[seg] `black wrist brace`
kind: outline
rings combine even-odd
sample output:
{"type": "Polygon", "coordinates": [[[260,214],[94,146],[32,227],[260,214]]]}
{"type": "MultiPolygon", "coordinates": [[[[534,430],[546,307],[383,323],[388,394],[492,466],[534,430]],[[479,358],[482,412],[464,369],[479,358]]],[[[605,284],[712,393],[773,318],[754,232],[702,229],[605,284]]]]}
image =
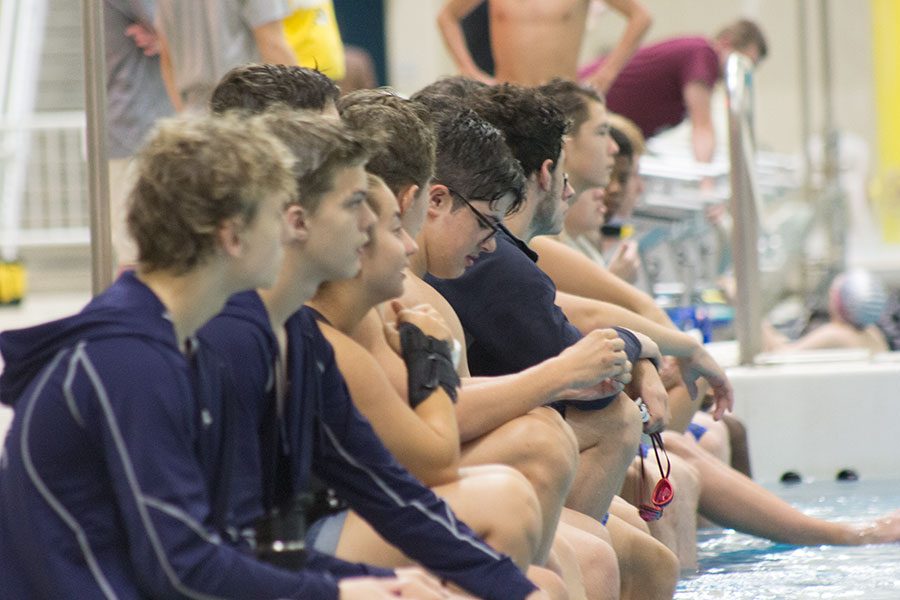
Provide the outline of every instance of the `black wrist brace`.
{"type": "MultiPolygon", "coordinates": [[[[643,349],[640,342],[633,332],[628,329],[622,327],[614,326],[613,329],[617,332],[619,336],[625,343],[625,351],[628,358],[632,363],[632,367],[636,366],[638,360],[641,360],[640,355],[643,349]]],[[[658,359],[650,357],[644,359],[651,362],[657,371],[659,371],[660,365],[658,359]]]]}
{"type": "Polygon", "coordinates": [[[404,322],[399,325],[398,329],[400,336],[402,356],[407,368],[408,376],[408,393],[410,406],[414,409],[425,400],[440,386],[455,404],[460,380],[453,365],[450,346],[447,342],[426,335],[415,325],[404,322]]]}

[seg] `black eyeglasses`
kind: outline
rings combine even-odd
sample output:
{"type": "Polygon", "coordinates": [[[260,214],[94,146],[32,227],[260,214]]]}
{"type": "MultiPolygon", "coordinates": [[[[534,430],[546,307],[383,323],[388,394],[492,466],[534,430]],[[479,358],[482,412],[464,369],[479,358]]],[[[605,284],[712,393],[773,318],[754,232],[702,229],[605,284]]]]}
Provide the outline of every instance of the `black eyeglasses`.
{"type": "Polygon", "coordinates": [[[482,241],[482,243],[486,243],[499,233],[499,229],[498,224],[490,219],[473,206],[467,198],[458,192],[448,186],[445,186],[450,194],[454,195],[460,199],[470,210],[474,215],[481,229],[490,231],[482,241]]]}

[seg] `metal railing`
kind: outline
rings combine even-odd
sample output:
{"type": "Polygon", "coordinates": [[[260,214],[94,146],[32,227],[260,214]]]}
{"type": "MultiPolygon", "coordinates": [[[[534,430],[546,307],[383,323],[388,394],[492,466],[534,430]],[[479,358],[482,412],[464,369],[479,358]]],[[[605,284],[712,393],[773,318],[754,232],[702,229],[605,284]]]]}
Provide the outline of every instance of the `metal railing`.
{"type": "Polygon", "coordinates": [[[752,364],[755,357],[762,350],[762,309],[761,296],[758,292],[760,283],[758,251],[759,247],[759,217],[761,213],[755,171],[755,142],[753,130],[753,64],[748,58],[738,53],[732,53],[727,60],[725,70],[725,81],[728,98],[730,175],[731,189],[731,211],[734,221],[732,246],[736,284],[735,330],[739,344],[741,364],[752,364]]]}
{"type": "Polygon", "coordinates": [[[35,113],[24,120],[0,122],[0,138],[3,150],[0,161],[8,167],[2,171],[0,178],[14,176],[15,170],[21,169],[23,174],[19,194],[5,194],[0,198],[1,214],[16,216],[0,222],[0,245],[13,255],[24,247],[68,245],[72,244],[85,245],[90,243],[90,210],[87,191],[86,166],[85,116],[82,111],[54,113],[35,113]]]}

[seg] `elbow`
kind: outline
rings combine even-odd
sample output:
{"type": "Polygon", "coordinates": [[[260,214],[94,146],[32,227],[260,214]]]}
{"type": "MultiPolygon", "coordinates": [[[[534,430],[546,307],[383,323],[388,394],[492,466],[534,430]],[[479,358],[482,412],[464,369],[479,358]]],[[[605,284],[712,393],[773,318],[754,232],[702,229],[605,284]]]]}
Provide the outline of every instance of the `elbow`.
{"type": "Polygon", "coordinates": [[[637,15],[637,21],[639,25],[639,29],[642,37],[647,33],[652,26],[654,21],[652,13],[644,6],[640,6],[639,12],[637,15]]]}
{"type": "Polygon", "coordinates": [[[440,10],[436,18],[436,23],[439,30],[443,37],[446,39],[446,33],[448,29],[456,19],[449,11],[446,6],[440,10]]]}
{"type": "Polygon", "coordinates": [[[460,478],[458,468],[447,468],[429,473],[428,477],[421,478],[421,482],[427,487],[432,488],[457,482],[460,478]]]}
{"type": "Polygon", "coordinates": [[[420,479],[427,487],[434,487],[459,481],[460,455],[457,443],[457,448],[455,452],[448,451],[443,453],[439,456],[435,456],[433,461],[427,468],[422,470],[422,475],[420,479]]]}
{"type": "Polygon", "coordinates": [[[474,418],[467,418],[463,416],[467,412],[457,410],[457,415],[459,434],[461,443],[465,444],[486,433],[484,423],[474,418]]]}

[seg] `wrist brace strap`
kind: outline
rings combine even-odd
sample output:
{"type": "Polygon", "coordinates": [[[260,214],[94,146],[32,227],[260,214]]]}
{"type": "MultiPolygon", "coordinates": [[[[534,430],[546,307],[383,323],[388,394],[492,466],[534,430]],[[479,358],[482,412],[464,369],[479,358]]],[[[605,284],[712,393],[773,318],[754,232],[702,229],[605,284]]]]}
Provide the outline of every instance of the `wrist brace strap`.
{"type": "Polygon", "coordinates": [[[431,396],[439,386],[443,389],[455,404],[460,380],[452,361],[450,345],[448,343],[426,335],[415,325],[405,322],[398,325],[403,359],[406,364],[408,375],[408,394],[411,407],[415,408],[422,402],[431,396]]]}

